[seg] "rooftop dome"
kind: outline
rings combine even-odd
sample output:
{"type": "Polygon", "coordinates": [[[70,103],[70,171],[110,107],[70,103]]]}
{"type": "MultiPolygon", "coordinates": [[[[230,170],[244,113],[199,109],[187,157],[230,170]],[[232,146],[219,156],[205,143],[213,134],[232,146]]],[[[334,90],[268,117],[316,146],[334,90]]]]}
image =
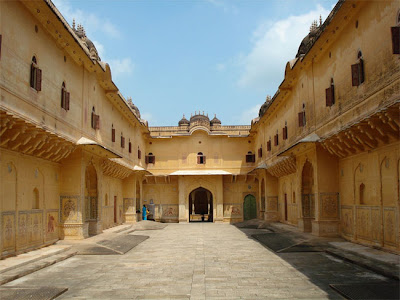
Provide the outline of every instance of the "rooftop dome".
{"type": "Polygon", "coordinates": [[[266,98],[266,100],[262,105],[260,108],[259,113],[259,117],[262,117],[269,106],[271,104],[272,100],[271,96],[268,95],[266,98]]]}
{"type": "Polygon", "coordinates": [[[208,115],[205,115],[203,110],[203,112],[202,115],[200,111],[197,112],[196,111],[194,116],[193,114],[190,119],[190,123],[196,122],[197,121],[210,122],[209,117],[208,119],[208,115]]]}
{"type": "Polygon", "coordinates": [[[130,107],[134,112],[136,116],[140,119],[141,117],[140,112],[138,108],[134,103],[133,105],[132,99],[130,96],[127,100],[128,104],[130,107]]]}
{"type": "Polygon", "coordinates": [[[211,125],[218,125],[216,124],[221,125],[221,121],[216,117],[216,114],[214,117],[210,122],[211,125]]]}
{"type": "Polygon", "coordinates": [[[299,47],[298,51],[296,55],[296,58],[306,54],[310,48],[311,48],[318,36],[320,27],[321,27],[322,22],[321,15],[320,17],[320,21],[319,26],[317,21],[315,20],[310,27],[310,31],[308,35],[303,39],[299,47]]]}
{"type": "Polygon", "coordinates": [[[87,48],[89,50],[91,59],[95,59],[99,61],[100,61],[100,56],[99,58],[98,52],[94,44],[86,35],[85,30],[81,24],[78,24],[76,28],[75,25],[75,20],[73,20],[73,26],[72,28],[75,33],[81,40],[87,48]]]}
{"type": "Polygon", "coordinates": [[[185,125],[189,125],[190,123],[185,117],[185,116],[184,114],[182,118],[178,123],[179,126],[185,125]]]}

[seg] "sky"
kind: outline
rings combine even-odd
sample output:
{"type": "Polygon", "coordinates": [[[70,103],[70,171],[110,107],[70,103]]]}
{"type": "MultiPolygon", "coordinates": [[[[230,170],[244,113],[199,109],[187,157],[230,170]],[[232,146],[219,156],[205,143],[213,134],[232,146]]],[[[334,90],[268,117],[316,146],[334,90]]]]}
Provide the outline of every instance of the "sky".
{"type": "Polygon", "coordinates": [[[250,125],[252,119],[257,117],[259,108],[265,101],[267,95],[274,95],[283,79],[286,62],[294,58],[302,39],[308,34],[311,23],[321,16],[324,21],[337,2],[333,0],[134,0],[52,0],[71,26],[74,18],[77,24],[82,24],[89,39],[93,41],[102,60],[110,65],[113,80],[125,98],[132,97],[133,102],[140,110],[142,118],[147,120],[150,126],[176,126],[184,113],[188,120],[191,114],[200,111],[209,115],[210,119],[216,114],[224,125],[250,125]]]}

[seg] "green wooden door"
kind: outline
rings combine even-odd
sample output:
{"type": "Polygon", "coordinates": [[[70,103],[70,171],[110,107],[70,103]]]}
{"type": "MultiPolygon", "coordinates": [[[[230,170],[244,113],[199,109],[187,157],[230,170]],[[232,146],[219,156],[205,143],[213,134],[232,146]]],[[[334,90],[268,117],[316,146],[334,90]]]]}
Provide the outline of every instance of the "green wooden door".
{"type": "Polygon", "coordinates": [[[244,204],[243,208],[244,212],[244,220],[248,220],[252,219],[257,218],[256,200],[254,196],[252,195],[247,195],[244,200],[244,204]]]}

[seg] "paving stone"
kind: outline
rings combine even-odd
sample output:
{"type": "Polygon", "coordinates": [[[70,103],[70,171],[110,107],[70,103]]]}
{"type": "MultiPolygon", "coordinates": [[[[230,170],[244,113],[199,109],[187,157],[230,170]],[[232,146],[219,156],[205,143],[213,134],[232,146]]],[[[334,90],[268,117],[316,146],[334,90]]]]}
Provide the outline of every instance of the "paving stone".
{"type": "MultiPolygon", "coordinates": [[[[276,253],[267,249],[234,226],[225,224],[199,223],[197,224],[170,224],[161,230],[135,231],[129,234],[134,237],[145,235],[150,237],[122,255],[97,255],[83,256],[79,255],[8,283],[7,286],[67,286],[69,290],[57,299],[200,299],[293,299],[297,298],[312,299],[340,299],[339,294],[329,287],[330,283],[349,283],[349,278],[357,277],[359,282],[366,282],[373,278],[375,282],[385,282],[385,279],[370,271],[351,265],[340,260],[336,261],[319,252],[304,252],[276,253]]],[[[96,243],[105,239],[97,238],[96,243]]]]}

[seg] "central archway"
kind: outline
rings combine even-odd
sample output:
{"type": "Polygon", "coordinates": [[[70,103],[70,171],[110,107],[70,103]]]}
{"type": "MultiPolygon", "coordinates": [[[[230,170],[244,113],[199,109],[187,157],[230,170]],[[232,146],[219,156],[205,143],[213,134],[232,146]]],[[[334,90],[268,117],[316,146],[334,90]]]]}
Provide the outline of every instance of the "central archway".
{"type": "Polygon", "coordinates": [[[193,190],[189,195],[189,222],[200,222],[204,221],[213,222],[213,196],[211,192],[204,188],[200,187],[193,190]]]}

